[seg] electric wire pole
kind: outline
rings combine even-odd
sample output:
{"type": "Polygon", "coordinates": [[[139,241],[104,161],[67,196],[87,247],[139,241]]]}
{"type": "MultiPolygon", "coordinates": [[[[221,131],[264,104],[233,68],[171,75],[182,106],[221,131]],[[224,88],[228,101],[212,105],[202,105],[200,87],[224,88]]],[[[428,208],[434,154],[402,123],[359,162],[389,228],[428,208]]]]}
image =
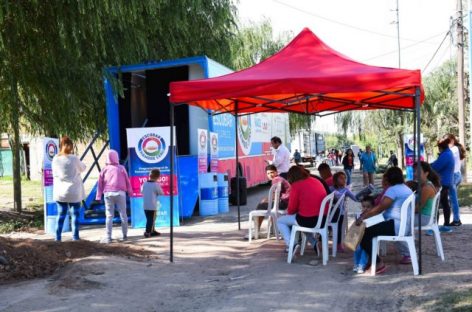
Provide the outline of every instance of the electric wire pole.
{"type": "MultiPolygon", "coordinates": [[[[462,0],[457,0],[457,17],[456,21],[457,29],[457,84],[458,109],[458,113],[459,141],[464,145],[466,141],[465,134],[465,114],[464,87],[464,50],[463,33],[462,4],[462,0]]],[[[464,171],[466,174],[466,167],[464,161],[464,171]]],[[[467,174],[463,175],[466,182],[467,174]]]]}

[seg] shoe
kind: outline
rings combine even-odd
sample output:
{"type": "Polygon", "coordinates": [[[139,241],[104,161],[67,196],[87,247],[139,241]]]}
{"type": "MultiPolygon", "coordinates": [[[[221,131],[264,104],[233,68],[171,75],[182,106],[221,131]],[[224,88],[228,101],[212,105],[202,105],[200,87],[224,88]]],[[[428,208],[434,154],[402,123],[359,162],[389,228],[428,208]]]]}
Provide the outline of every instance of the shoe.
{"type": "Polygon", "coordinates": [[[337,247],[337,252],[342,253],[346,252],[345,251],[344,246],[343,244],[338,244],[337,247]]]}
{"type": "Polygon", "coordinates": [[[103,244],[108,244],[112,242],[112,239],[110,238],[105,238],[101,239],[100,243],[103,244]]]}
{"type": "Polygon", "coordinates": [[[161,233],[156,231],[152,231],[154,232],[150,232],[152,233],[150,235],[153,237],[162,235],[161,234],[161,233]]]}
{"type": "Polygon", "coordinates": [[[432,230],[427,230],[425,233],[426,236],[433,236],[433,234],[434,234],[432,230]]]}
{"type": "Polygon", "coordinates": [[[124,236],[118,241],[123,242],[128,240],[128,237],[126,236],[124,236]]]}
{"type": "Polygon", "coordinates": [[[439,231],[444,233],[448,233],[452,232],[452,228],[451,230],[448,226],[440,226],[439,229],[439,231]]]}
{"type": "Polygon", "coordinates": [[[411,257],[409,256],[403,256],[399,263],[402,264],[411,264],[411,257]]]}
{"type": "Polygon", "coordinates": [[[460,220],[458,221],[454,221],[449,224],[449,226],[461,226],[462,224],[460,220]]]}
{"type": "Polygon", "coordinates": [[[365,272],[364,268],[360,265],[359,265],[356,271],[357,274],[361,274],[365,273],[365,272]]]}
{"type": "Polygon", "coordinates": [[[144,232],[144,237],[146,238],[150,238],[151,236],[151,234],[147,232],[144,232]]]}
{"type": "Polygon", "coordinates": [[[376,274],[381,274],[385,272],[386,271],[386,267],[384,263],[382,266],[381,266],[376,269],[376,274]]]}
{"type": "Polygon", "coordinates": [[[357,271],[360,266],[361,265],[354,265],[353,268],[353,272],[357,272],[357,271]]]}

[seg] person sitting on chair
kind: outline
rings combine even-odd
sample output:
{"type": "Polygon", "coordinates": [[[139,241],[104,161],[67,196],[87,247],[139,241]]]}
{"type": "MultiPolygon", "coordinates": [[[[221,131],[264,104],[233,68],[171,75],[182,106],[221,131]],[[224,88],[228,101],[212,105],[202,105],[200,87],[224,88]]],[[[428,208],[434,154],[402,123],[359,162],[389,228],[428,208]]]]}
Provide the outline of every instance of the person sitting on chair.
{"type": "MultiPolygon", "coordinates": [[[[278,183],[281,183],[280,199],[278,209],[281,210],[286,210],[288,206],[289,197],[290,193],[290,186],[289,182],[282,177],[278,175],[277,168],[273,165],[269,165],[265,167],[267,176],[271,182],[271,185],[274,185],[278,183]]],[[[257,206],[255,210],[268,210],[268,197],[263,197],[257,206]]],[[[263,221],[264,217],[257,217],[256,221],[256,225],[259,230],[263,221]]]]}
{"type": "MultiPolygon", "coordinates": [[[[277,222],[278,228],[285,242],[287,253],[290,241],[291,227],[296,224],[305,227],[309,227],[313,228],[318,222],[319,215],[324,213],[320,209],[321,203],[327,194],[321,182],[314,178],[310,177],[310,173],[298,166],[293,166],[289,169],[288,176],[288,180],[291,185],[289,204],[287,210],[287,214],[279,218],[277,222]]],[[[316,240],[313,235],[307,235],[307,238],[316,250],[316,240]]],[[[295,249],[299,248],[298,243],[294,247],[295,249]]],[[[323,222],[326,222],[326,218],[324,215],[323,222]]]]}

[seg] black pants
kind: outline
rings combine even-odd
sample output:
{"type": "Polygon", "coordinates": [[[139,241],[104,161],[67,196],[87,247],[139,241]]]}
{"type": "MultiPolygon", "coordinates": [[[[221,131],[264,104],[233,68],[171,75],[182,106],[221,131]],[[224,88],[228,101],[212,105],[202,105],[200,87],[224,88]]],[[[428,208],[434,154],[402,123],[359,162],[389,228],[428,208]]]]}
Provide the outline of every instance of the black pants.
{"type": "MultiPolygon", "coordinates": [[[[388,236],[396,235],[395,234],[394,220],[389,220],[377,224],[365,229],[364,235],[360,244],[362,248],[367,254],[370,260],[372,253],[372,241],[374,237],[385,235],[388,236]]],[[[377,262],[379,262],[381,258],[377,257],[377,262]]]]}
{"type": "Polygon", "coordinates": [[[147,233],[151,233],[154,229],[154,225],[156,214],[156,210],[144,210],[146,218],[146,231],[147,233]]]}
{"type": "MultiPolygon", "coordinates": [[[[446,186],[442,185],[442,188],[440,196],[440,203],[443,210],[444,220],[444,225],[448,226],[450,222],[451,206],[450,208],[449,195],[449,186],[446,186]]],[[[439,214],[437,215],[438,219],[439,219],[439,214]]]]}

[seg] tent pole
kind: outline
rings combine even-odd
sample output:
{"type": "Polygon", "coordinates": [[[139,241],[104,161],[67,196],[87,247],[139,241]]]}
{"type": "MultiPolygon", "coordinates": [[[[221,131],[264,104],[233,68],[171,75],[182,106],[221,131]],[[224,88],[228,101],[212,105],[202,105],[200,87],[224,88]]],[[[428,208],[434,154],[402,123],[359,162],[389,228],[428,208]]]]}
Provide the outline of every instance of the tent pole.
{"type": "Polygon", "coordinates": [[[239,183],[240,178],[239,165],[238,167],[239,162],[238,141],[238,101],[235,101],[235,139],[236,159],[236,198],[238,214],[238,230],[241,230],[240,213],[240,187],[239,183]]]}
{"type": "Polygon", "coordinates": [[[174,193],[174,184],[173,186],[174,178],[173,180],[174,174],[174,150],[175,152],[174,143],[174,106],[171,102],[170,107],[170,121],[171,125],[170,130],[171,131],[170,136],[170,149],[171,153],[170,162],[170,173],[171,171],[170,180],[170,262],[173,262],[173,213],[174,203],[173,199],[174,193]]]}
{"type": "MultiPolygon", "coordinates": [[[[416,131],[415,146],[417,153],[415,153],[417,165],[416,172],[419,181],[419,179],[421,172],[421,143],[420,138],[421,140],[420,107],[420,87],[416,87],[415,92],[415,113],[416,121],[415,119],[416,127],[416,131]]],[[[419,211],[418,216],[418,257],[419,271],[419,275],[422,275],[422,247],[421,232],[422,234],[421,227],[421,214],[419,211]]],[[[421,187],[418,187],[417,194],[417,202],[419,203],[421,196],[421,187]]]]}

